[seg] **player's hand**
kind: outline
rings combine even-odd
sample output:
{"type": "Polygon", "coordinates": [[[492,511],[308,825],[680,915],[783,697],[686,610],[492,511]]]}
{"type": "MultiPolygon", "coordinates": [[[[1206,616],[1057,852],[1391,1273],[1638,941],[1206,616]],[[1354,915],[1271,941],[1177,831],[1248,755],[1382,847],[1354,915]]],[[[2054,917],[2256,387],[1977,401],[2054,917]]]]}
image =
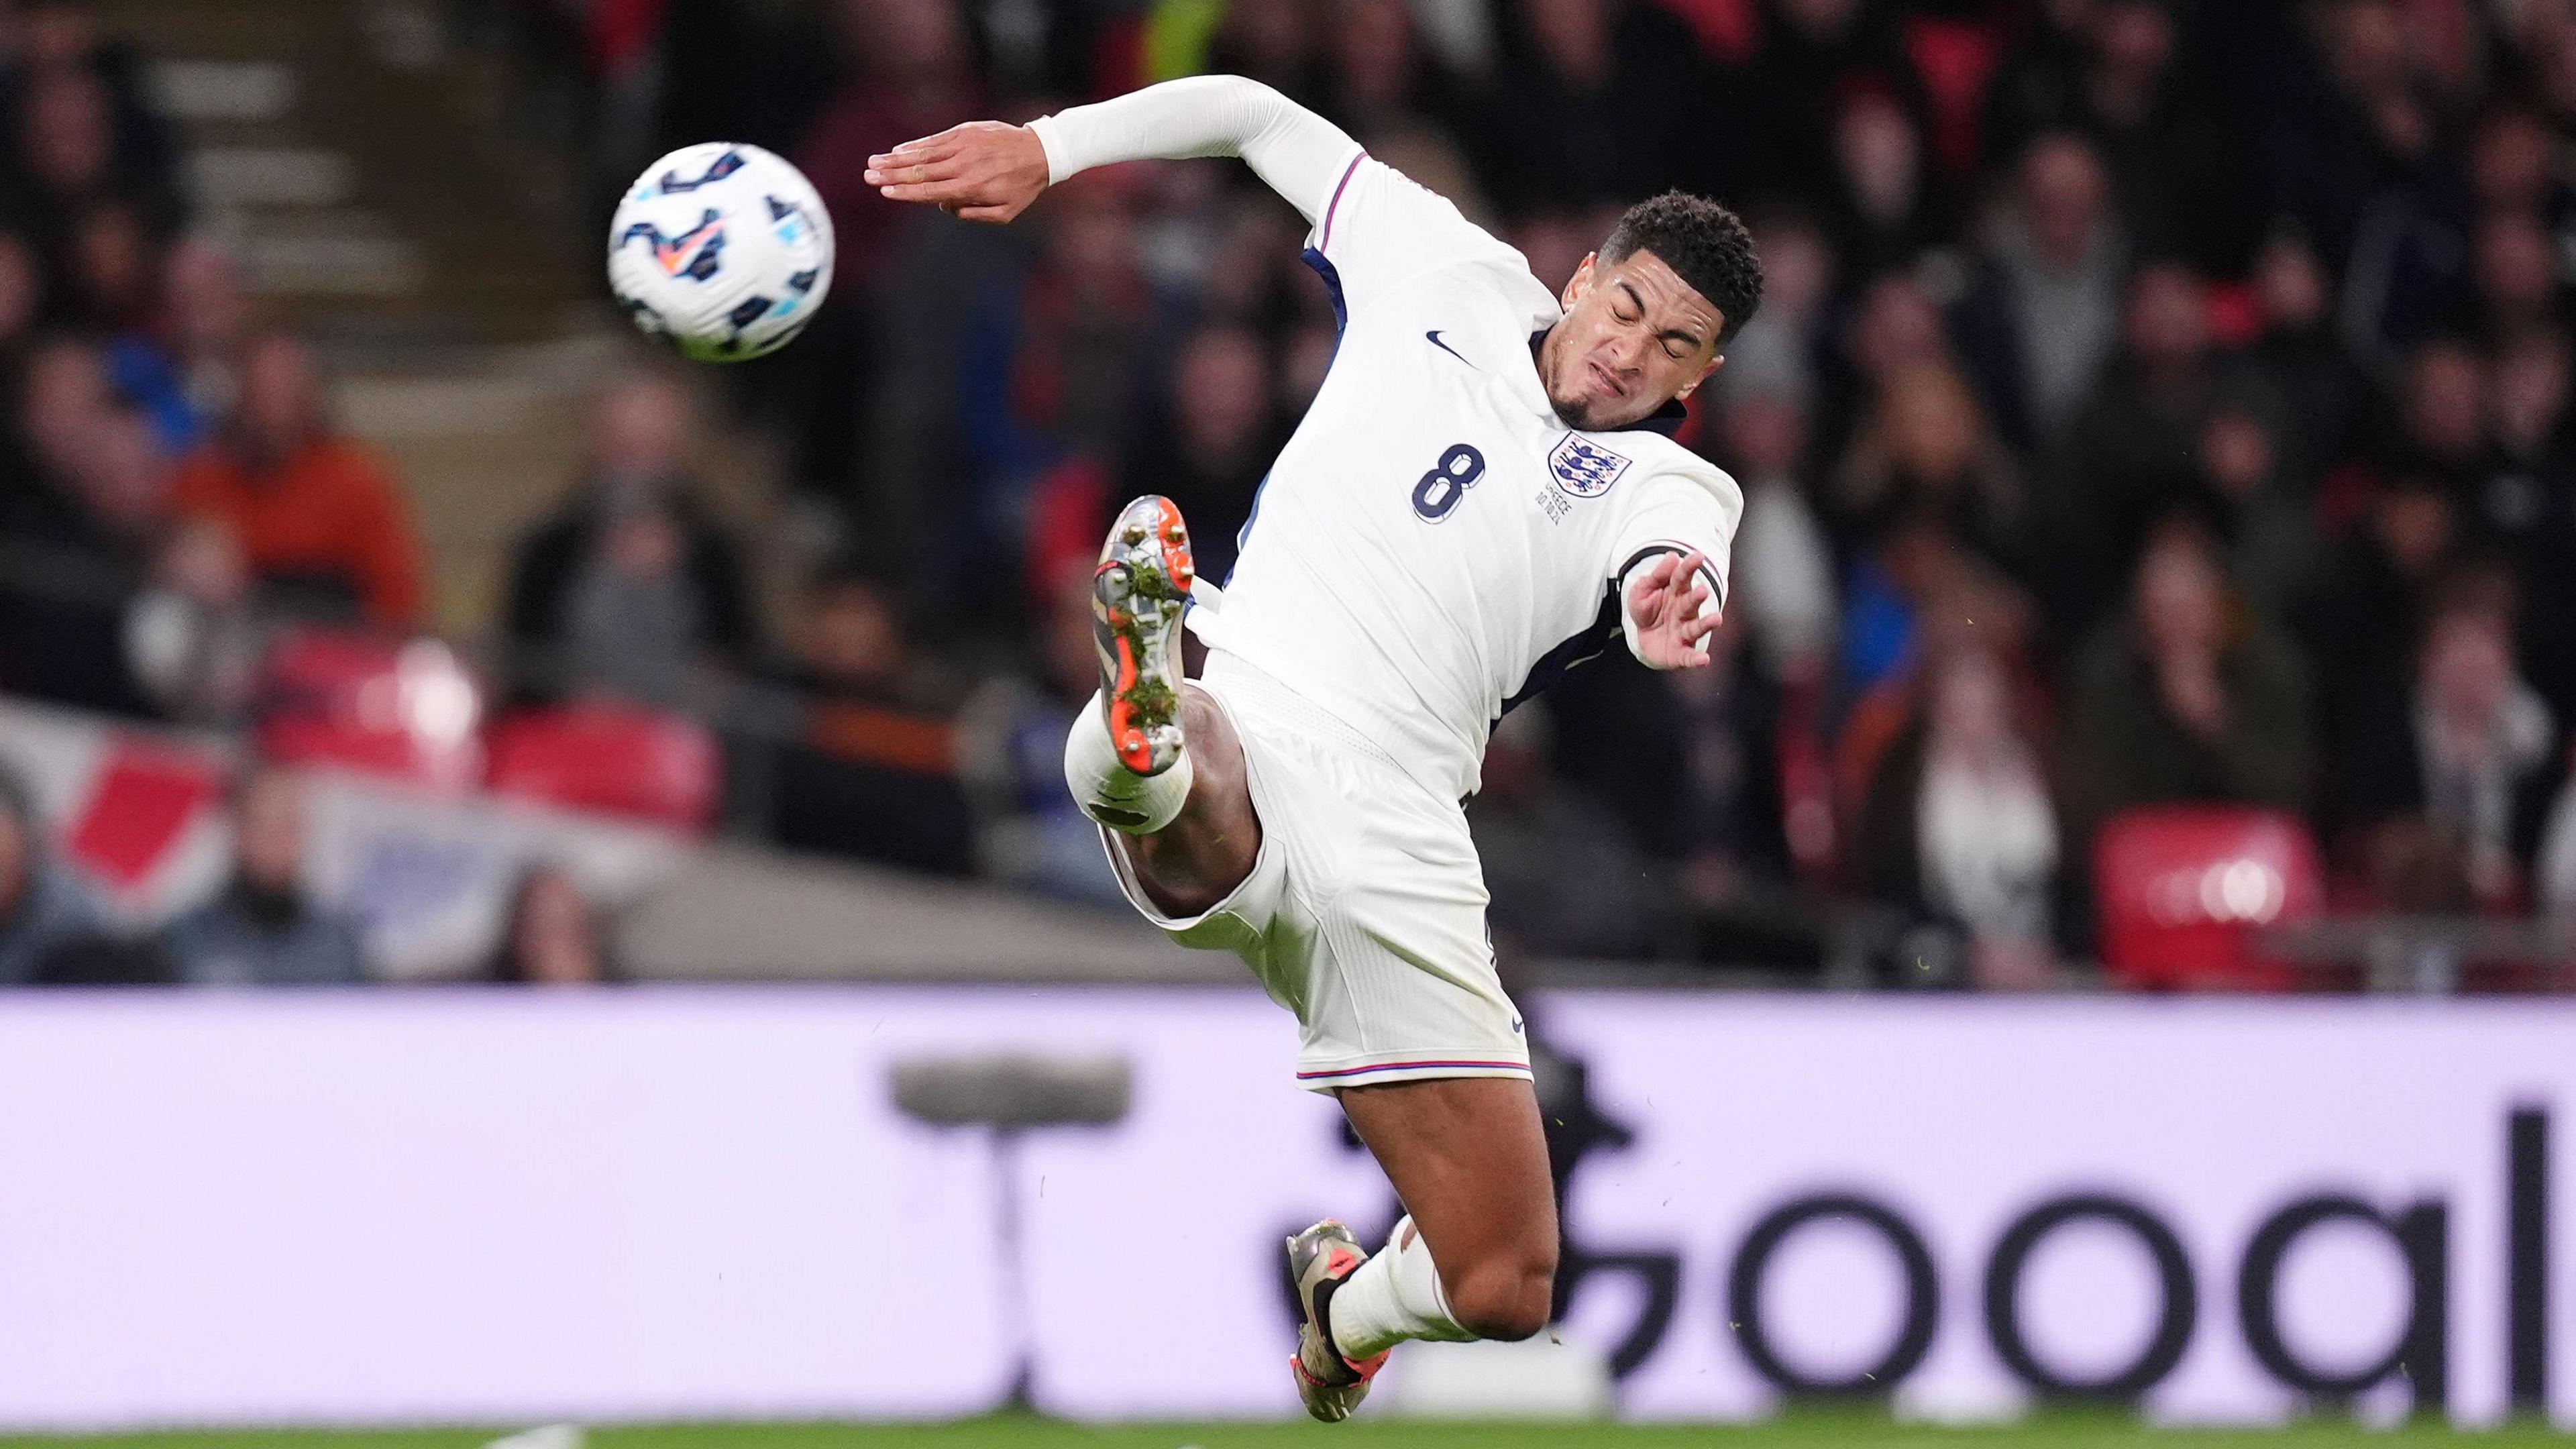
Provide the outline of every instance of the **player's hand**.
{"type": "Polygon", "coordinates": [[[1642,662],[1656,669],[1704,668],[1710,661],[1701,644],[1718,627],[1719,611],[1707,607],[1712,593],[1699,574],[1705,557],[1694,550],[1685,555],[1666,554],[1636,577],[1628,587],[1625,603],[1637,635],[1637,650],[1642,662]]]}
{"type": "Polygon", "coordinates": [[[1042,142],[1032,130],[999,122],[981,121],[958,125],[935,135],[901,144],[888,153],[872,156],[864,180],[891,201],[933,204],[965,220],[998,224],[1010,222],[1049,186],[1050,171],[1042,142]]]}

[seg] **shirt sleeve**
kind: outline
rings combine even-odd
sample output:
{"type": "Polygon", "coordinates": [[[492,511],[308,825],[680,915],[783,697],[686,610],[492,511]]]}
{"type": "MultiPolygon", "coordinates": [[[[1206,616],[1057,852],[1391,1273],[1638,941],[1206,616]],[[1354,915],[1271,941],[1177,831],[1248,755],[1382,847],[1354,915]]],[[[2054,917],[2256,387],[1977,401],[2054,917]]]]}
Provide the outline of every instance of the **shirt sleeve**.
{"type": "MultiPolygon", "coordinates": [[[[1637,505],[1621,529],[1606,574],[1616,583],[1622,632],[1630,651],[1642,660],[1638,627],[1627,605],[1628,590],[1638,577],[1665,556],[1697,552],[1703,557],[1699,572],[1711,595],[1700,611],[1723,610],[1727,601],[1731,545],[1742,510],[1741,497],[1731,480],[1712,469],[1709,480],[1671,473],[1644,480],[1650,485],[1637,491],[1637,505]]],[[[1697,647],[1705,655],[1709,640],[1703,636],[1697,647]]]]}
{"type": "Polygon", "coordinates": [[[1147,159],[1239,156],[1311,223],[1318,223],[1360,147],[1338,127],[1265,84],[1236,76],[1205,76],[1165,82],[1108,101],[1072,108],[1031,123],[1049,159],[1050,185],[1097,166],[1147,159]]]}
{"type": "MultiPolygon", "coordinates": [[[[1519,254],[1466,218],[1452,202],[1356,149],[1308,238],[1308,260],[1326,279],[1346,319],[1424,275],[1466,262],[1491,261],[1512,276],[1527,280],[1528,267],[1519,254]]],[[[1531,280],[1527,284],[1544,298],[1544,289],[1531,280]]]]}
{"type": "Polygon", "coordinates": [[[1453,203],[1370,157],[1345,131],[1265,84],[1235,76],[1207,76],[1163,83],[1105,102],[1070,109],[1031,123],[1048,157],[1051,185],[1094,166],[1144,159],[1238,155],[1310,223],[1309,259],[1326,278],[1344,318],[1424,272],[1478,255],[1510,260],[1515,271],[1526,271],[1517,254],[1466,219],[1453,203]]]}

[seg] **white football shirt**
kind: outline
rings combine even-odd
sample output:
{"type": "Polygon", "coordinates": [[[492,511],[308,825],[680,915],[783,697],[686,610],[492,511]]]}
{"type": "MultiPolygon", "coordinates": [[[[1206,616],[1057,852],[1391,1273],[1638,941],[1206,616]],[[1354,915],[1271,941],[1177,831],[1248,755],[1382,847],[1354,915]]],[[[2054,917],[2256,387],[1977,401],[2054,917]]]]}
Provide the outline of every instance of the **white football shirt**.
{"type": "Polygon", "coordinates": [[[1454,205],[1369,157],[1342,132],[1254,83],[1228,80],[1231,92],[1188,81],[1046,119],[1038,128],[1058,178],[1101,160],[1237,149],[1314,224],[1305,256],[1330,288],[1342,331],[1327,380],[1261,488],[1217,617],[1197,624],[1213,648],[1237,655],[1376,742],[1413,778],[1450,800],[1475,791],[1488,732],[1506,708],[1623,636],[1622,582],[1641,564],[1669,551],[1697,550],[1707,558],[1712,597],[1721,601],[1742,496],[1724,472],[1651,427],[1600,433],[1573,432],[1556,415],[1537,372],[1532,340],[1563,314],[1519,253],[1465,219],[1454,205]],[[1196,110],[1150,109],[1157,93],[1200,89],[1196,110]],[[1210,121],[1216,104],[1249,106],[1250,120],[1210,121]]]}

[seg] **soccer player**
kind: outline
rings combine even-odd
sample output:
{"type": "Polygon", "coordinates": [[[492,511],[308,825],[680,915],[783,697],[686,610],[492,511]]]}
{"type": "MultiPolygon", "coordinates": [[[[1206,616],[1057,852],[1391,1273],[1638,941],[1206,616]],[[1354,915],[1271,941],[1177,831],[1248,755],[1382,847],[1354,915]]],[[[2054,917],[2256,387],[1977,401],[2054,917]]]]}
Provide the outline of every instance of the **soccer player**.
{"type": "Polygon", "coordinates": [[[1236,154],[1313,225],[1305,258],[1324,278],[1343,334],[1327,380],[1257,496],[1235,569],[1221,592],[1194,580],[1186,526],[1168,499],[1140,497],[1114,523],[1094,583],[1104,688],[1067,740],[1066,772],[1134,906],[1184,945],[1235,950],[1303,1026],[1297,1080],[1337,1098],[1409,1214],[1374,1258],[1336,1221],[1317,1224],[1288,1243],[1305,1320],[1292,1364],[1303,1401],[1318,1420],[1347,1419],[1392,1346],[1404,1340],[1526,1339],[1547,1325],[1559,1237],[1522,1019],[1500,986],[1483,920],[1487,895],[1460,802],[1475,791],[1488,730],[1503,712],[1615,638],[1656,669],[1703,667],[1742,500],[1730,478],[1671,439],[1684,398],[1709,377],[1759,301],[1761,272],[1745,227],[1718,204],[1672,192],[1632,208],[1557,297],[1518,254],[1271,87],[1238,77],[1171,82],[1018,126],[972,122],[873,158],[867,179],[892,200],[935,204],[969,221],[1009,222],[1050,185],[1098,164],[1236,154]],[[1183,617],[1210,649],[1200,680],[1182,680],[1183,617]]]}

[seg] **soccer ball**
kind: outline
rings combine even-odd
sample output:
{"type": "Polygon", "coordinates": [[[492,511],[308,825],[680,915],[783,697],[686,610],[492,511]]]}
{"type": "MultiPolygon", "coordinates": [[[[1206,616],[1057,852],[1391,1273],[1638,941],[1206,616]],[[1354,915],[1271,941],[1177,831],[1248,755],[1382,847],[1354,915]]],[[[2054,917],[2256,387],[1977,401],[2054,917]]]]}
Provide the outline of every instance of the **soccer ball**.
{"type": "Polygon", "coordinates": [[[757,146],[707,142],[680,149],[653,163],[625,194],[609,231],[608,271],[613,292],[637,326],[697,361],[734,362],[759,357],[787,344],[809,323],[828,292],[834,260],[834,239],[828,214],[809,180],[789,162],[757,146]]]}

